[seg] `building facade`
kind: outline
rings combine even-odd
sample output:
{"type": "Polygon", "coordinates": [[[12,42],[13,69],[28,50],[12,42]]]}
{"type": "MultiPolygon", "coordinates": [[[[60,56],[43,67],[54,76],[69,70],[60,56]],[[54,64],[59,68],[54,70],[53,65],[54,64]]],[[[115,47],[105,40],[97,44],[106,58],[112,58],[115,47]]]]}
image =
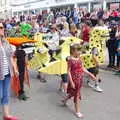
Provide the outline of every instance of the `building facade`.
{"type": "Polygon", "coordinates": [[[0,0],[0,18],[9,18],[12,14],[11,13],[11,9],[10,5],[12,1],[10,0],[0,0]]]}
{"type": "Polygon", "coordinates": [[[83,8],[89,11],[89,12],[93,9],[99,8],[103,7],[103,9],[107,9],[108,6],[112,6],[111,4],[112,2],[113,6],[117,7],[120,1],[120,0],[83,0],[85,1],[81,0],[0,0],[0,18],[3,17],[5,18],[13,16],[19,16],[23,14],[31,14],[32,12],[39,13],[45,10],[49,11],[51,9],[66,7],[78,7],[83,8]],[[117,1],[117,5],[116,4],[117,1]]]}
{"type": "Polygon", "coordinates": [[[34,11],[34,12],[38,13],[36,12],[40,12],[44,10],[48,10],[49,11],[51,9],[57,8],[70,7],[81,7],[85,8],[90,11],[91,9],[91,4],[89,4],[95,0],[83,0],[85,1],[81,0],[27,0],[23,2],[20,2],[22,0],[18,0],[19,2],[15,3],[17,2],[14,2],[11,4],[12,8],[12,16],[17,16],[15,15],[20,16],[22,14],[29,14],[34,11]]]}

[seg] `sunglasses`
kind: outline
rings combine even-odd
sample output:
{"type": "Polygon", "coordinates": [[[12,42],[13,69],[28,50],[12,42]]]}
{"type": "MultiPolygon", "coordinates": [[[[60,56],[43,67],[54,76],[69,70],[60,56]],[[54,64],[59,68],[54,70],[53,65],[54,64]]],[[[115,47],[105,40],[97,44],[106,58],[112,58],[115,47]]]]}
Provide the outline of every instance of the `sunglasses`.
{"type": "Polygon", "coordinates": [[[5,29],[3,28],[5,27],[0,27],[1,30],[5,29]]]}

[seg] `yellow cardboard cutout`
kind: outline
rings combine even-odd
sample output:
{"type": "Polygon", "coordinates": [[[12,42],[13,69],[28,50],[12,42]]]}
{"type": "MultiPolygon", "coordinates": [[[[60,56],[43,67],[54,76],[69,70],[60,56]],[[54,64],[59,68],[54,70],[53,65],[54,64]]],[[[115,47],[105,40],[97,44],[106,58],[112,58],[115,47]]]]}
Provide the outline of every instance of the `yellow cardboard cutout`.
{"type": "MultiPolygon", "coordinates": [[[[61,39],[65,42],[61,45],[60,46],[60,50],[56,55],[55,53],[54,58],[57,60],[53,62],[50,62],[50,57],[48,53],[49,50],[44,46],[44,39],[43,41],[44,34],[40,34],[36,36],[35,35],[35,40],[39,41],[36,45],[35,53],[35,57],[30,61],[29,60],[30,67],[33,69],[41,68],[37,71],[50,74],[66,74],[67,72],[67,64],[66,59],[69,55],[70,57],[70,45],[76,43],[80,43],[83,41],[79,39],[74,37],[63,38],[61,39]],[[44,50],[44,52],[42,53],[37,53],[37,51],[39,48],[43,48],[44,50]]],[[[90,38],[89,50],[86,51],[86,54],[81,55],[81,57],[83,60],[84,65],[86,69],[93,67],[95,67],[95,64],[93,60],[91,52],[94,47],[97,47],[98,49],[99,54],[98,59],[99,59],[99,63],[103,64],[105,60],[105,42],[108,38],[102,36],[105,36],[109,34],[109,30],[107,29],[101,29],[96,27],[96,28],[93,29],[91,33],[90,38]]]]}

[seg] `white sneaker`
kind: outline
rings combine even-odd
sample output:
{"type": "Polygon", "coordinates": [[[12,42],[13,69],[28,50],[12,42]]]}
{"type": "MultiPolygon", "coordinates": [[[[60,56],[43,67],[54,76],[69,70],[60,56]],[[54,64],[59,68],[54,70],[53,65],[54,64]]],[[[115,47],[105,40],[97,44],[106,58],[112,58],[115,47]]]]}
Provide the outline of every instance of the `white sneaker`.
{"type": "Polygon", "coordinates": [[[93,88],[95,86],[93,85],[92,85],[89,81],[87,84],[88,87],[93,88]]]}
{"type": "Polygon", "coordinates": [[[92,88],[97,92],[103,92],[103,91],[100,87],[99,85],[96,85],[92,88]]]}

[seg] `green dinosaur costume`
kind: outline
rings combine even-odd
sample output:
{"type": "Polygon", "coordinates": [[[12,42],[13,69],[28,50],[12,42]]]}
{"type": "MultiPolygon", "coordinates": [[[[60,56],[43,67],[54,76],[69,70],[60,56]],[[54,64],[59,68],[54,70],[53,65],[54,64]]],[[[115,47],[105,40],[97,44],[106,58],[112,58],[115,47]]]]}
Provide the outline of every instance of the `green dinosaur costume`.
{"type": "Polygon", "coordinates": [[[30,30],[32,30],[32,26],[30,24],[26,23],[20,25],[20,30],[21,36],[27,36],[29,39],[30,35],[30,30]]]}

